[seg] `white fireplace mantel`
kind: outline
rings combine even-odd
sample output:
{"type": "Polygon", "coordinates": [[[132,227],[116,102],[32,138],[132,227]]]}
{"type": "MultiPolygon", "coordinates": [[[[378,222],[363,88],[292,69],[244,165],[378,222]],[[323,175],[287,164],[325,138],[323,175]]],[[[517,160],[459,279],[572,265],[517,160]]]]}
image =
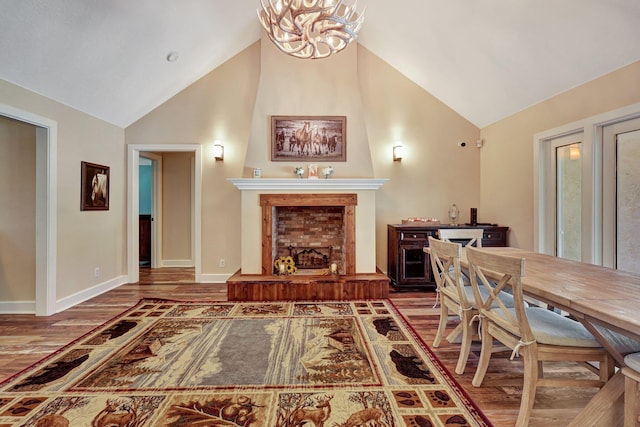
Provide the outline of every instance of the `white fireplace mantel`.
{"type": "Polygon", "coordinates": [[[313,193],[326,194],[334,193],[338,194],[355,193],[357,198],[357,205],[355,210],[356,260],[356,273],[376,273],[376,246],[375,242],[376,230],[375,216],[376,212],[376,192],[388,179],[347,178],[312,179],[284,178],[228,178],[227,180],[240,190],[241,198],[241,268],[242,274],[262,274],[262,265],[263,211],[259,201],[262,194],[309,194],[313,193]]]}
{"type": "Polygon", "coordinates": [[[284,178],[228,178],[229,181],[240,190],[260,191],[283,190],[301,191],[312,190],[327,190],[331,191],[344,190],[378,190],[388,179],[347,178],[312,179],[284,178]]]}

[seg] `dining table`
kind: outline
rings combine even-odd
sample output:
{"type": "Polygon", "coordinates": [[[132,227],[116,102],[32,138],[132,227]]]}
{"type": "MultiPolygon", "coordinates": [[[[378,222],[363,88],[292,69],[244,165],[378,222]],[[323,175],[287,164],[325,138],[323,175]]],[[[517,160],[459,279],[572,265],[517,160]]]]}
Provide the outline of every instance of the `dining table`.
{"type": "MultiPolygon", "coordinates": [[[[620,367],[624,366],[624,355],[640,351],[640,275],[625,272],[615,269],[511,247],[493,247],[481,249],[497,254],[525,259],[525,275],[521,278],[523,292],[528,299],[545,304],[550,308],[569,314],[582,323],[611,354],[620,367]]],[[[613,377],[608,381],[568,426],[622,426],[624,410],[624,377],[618,369],[613,377]]],[[[465,250],[462,250],[461,268],[469,269],[465,250]]]]}

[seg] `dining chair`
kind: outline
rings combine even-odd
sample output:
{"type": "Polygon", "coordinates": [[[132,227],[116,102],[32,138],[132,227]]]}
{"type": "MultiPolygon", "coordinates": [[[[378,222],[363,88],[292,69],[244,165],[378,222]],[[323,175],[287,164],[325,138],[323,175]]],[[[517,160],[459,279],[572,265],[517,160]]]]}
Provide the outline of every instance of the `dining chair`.
{"type": "Polygon", "coordinates": [[[471,246],[482,247],[482,241],[484,230],[482,229],[449,228],[438,229],[438,236],[440,240],[453,241],[467,241],[464,246],[471,246]]]}
{"type": "Polygon", "coordinates": [[[461,346],[458,360],[455,371],[458,375],[464,373],[476,327],[478,322],[472,320],[479,313],[473,304],[473,294],[466,294],[460,267],[461,245],[429,237],[429,242],[431,266],[440,298],[440,317],[438,329],[433,344],[435,348],[439,347],[445,332],[450,310],[460,317],[460,322],[450,336],[456,336],[462,334],[461,346]]]}
{"type": "MultiPolygon", "coordinates": [[[[450,313],[458,314],[460,321],[456,327],[447,337],[447,341],[454,342],[461,334],[461,346],[458,360],[455,370],[456,374],[463,374],[471,348],[472,340],[480,338],[477,333],[478,313],[473,293],[469,280],[462,273],[460,262],[462,248],[461,244],[444,241],[429,237],[429,242],[431,265],[440,301],[440,319],[433,346],[437,348],[443,340],[450,313]]],[[[513,307],[513,296],[502,293],[500,299],[505,305],[513,307]]]]}
{"type": "Polygon", "coordinates": [[[628,355],[624,359],[625,367],[622,368],[622,372],[625,377],[624,408],[624,427],[637,427],[640,423],[640,353],[633,353],[628,355]]]}
{"type": "Polygon", "coordinates": [[[524,427],[528,424],[535,397],[537,386],[576,387],[601,387],[613,375],[615,362],[613,358],[582,324],[547,309],[533,306],[525,307],[521,278],[525,273],[525,259],[505,256],[473,248],[467,248],[466,252],[474,295],[478,307],[481,326],[481,353],[477,369],[471,384],[477,387],[481,386],[490,361],[492,343],[495,338],[512,350],[511,359],[522,355],[524,364],[524,381],[519,413],[516,423],[516,427],[524,427]],[[543,363],[548,361],[599,362],[599,379],[551,378],[544,378],[543,363]],[[509,309],[496,296],[497,292],[509,289],[514,298],[515,307],[509,309]],[[489,281],[488,276],[498,281],[489,281]],[[479,293],[484,287],[485,293],[479,293]]]}

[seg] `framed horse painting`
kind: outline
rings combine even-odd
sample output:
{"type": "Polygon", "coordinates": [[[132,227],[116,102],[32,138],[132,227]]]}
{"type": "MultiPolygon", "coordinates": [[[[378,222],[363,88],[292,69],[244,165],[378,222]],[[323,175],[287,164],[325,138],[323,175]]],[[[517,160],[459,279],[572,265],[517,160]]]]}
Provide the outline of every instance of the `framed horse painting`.
{"type": "Polygon", "coordinates": [[[303,161],[326,162],[346,161],[346,116],[271,116],[271,161],[303,161]]]}
{"type": "Polygon", "coordinates": [[[81,161],[81,210],[109,210],[109,190],[110,168],[107,166],[81,161]]]}

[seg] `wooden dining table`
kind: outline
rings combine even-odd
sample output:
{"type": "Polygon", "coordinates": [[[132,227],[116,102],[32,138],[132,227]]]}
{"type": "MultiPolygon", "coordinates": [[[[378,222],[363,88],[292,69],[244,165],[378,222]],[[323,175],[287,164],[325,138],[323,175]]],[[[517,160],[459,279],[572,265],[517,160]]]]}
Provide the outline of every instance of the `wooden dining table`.
{"type": "MultiPolygon", "coordinates": [[[[640,351],[640,276],[610,268],[564,259],[557,257],[510,247],[481,249],[507,256],[525,258],[525,274],[522,278],[523,293],[529,297],[570,314],[582,323],[612,355],[620,366],[624,366],[624,354],[640,351]]],[[[624,376],[618,371],[568,426],[623,426],[624,376]]],[[[464,268],[469,268],[464,249],[460,265],[464,268]]]]}

